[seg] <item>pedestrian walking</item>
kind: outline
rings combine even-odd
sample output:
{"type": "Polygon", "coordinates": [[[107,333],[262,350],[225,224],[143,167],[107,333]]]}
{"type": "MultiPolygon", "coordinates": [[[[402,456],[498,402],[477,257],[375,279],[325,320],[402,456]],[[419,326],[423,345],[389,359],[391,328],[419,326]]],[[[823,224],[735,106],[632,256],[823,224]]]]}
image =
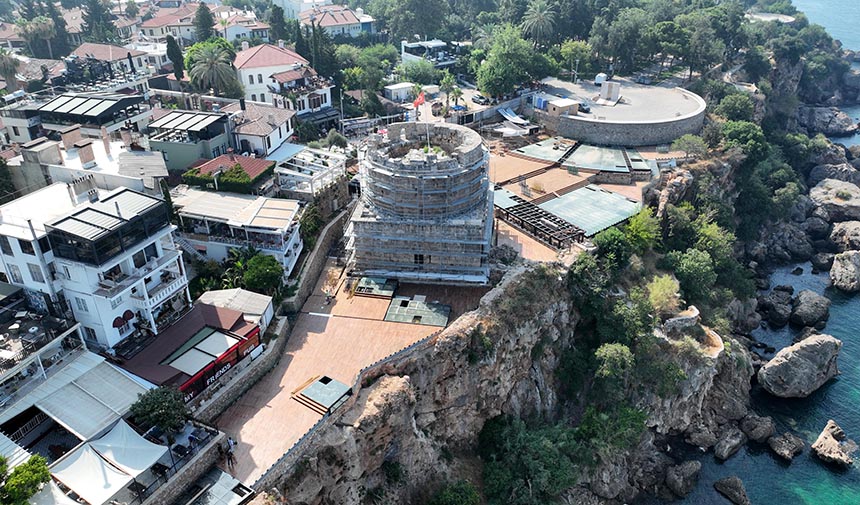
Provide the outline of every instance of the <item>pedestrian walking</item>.
{"type": "Polygon", "coordinates": [[[227,457],[228,467],[230,468],[234,468],[236,462],[235,457],[233,452],[228,452],[227,457]]]}

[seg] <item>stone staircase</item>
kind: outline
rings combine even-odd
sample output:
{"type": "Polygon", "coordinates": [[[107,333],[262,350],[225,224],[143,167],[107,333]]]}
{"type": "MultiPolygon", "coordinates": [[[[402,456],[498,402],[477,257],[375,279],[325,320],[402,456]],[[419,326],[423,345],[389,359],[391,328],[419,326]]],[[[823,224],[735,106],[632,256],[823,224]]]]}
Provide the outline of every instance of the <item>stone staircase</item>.
{"type": "Polygon", "coordinates": [[[182,250],[190,256],[196,259],[201,261],[205,261],[206,257],[199,252],[193,245],[184,238],[179,236],[175,236],[174,241],[182,250]]]}

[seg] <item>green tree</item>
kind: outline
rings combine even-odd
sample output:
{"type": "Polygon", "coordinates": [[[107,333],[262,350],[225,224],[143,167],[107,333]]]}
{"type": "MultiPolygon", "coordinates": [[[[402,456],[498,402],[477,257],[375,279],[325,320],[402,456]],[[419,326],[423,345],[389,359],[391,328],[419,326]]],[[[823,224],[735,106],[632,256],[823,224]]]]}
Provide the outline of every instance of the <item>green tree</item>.
{"type": "Polygon", "coordinates": [[[718,114],[731,121],[751,121],[753,117],[754,107],[753,103],[748,95],[740,93],[735,93],[727,96],[722,99],[714,111],[718,114]]]}
{"type": "Polygon", "coordinates": [[[174,387],[158,387],[138,395],[137,401],[130,407],[130,411],[139,425],[146,427],[155,426],[167,434],[174,433],[184,426],[185,422],[189,419],[190,413],[184,402],[183,393],[174,387]]]}
{"type": "Polygon", "coordinates": [[[211,88],[216,95],[220,95],[232,87],[240,86],[234,69],[232,65],[232,60],[228,52],[214,45],[207,45],[196,54],[194,63],[189,72],[191,82],[198,90],[205,91],[211,88]]]}
{"type": "Polygon", "coordinates": [[[134,0],[127,0],[126,7],[124,12],[126,17],[130,19],[134,19],[138,17],[139,13],[139,8],[134,0]]]}
{"type": "Polygon", "coordinates": [[[675,272],[686,298],[693,301],[707,301],[711,291],[717,279],[712,258],[708,252],[692,248],[680,254],[672,253],[677,256],[675,272]]]}
{"type": "Polygon", "coordinates": [[[67,24],[65,19],[55,3],[47,1],[45,9],[45,15],[53,21],[55,34],[51,42],[51,46],[53,53],[57,57],[65,56],[69,54],[70,50],[69,45],[67,29],[67,24]]]}
{"type": "Polygon", "coordinates": [[[749,47],[744,55],[743,64],[743,68],[750,82],[757,83],[762,79],[768,77],[771,71],[771,65],[769,57],[765,53],[763,48],[759,46],[749,47]]]}
{"type": "Polygon", "coordinates": [[[185,75],[185,64],[182,51],[178,44],[172,35],[166,35],[166,52],[168,59],[173,63],[173,73],[181,87],[182,81],[185,75]]]}
{"type": "Polygon", "coordinates": [[[337,131],[337,130],[333,128],[329,130],[324,141],[325,146],[330,149],[333,147],[337,147],[342,149],[346,149],[349,145],[348,139],[337,131]]]}
{"type": "Polygon", "coordinates": [[[282,264],[273,256],[263,254],[259,254],[248,261],[247,269],[244,274],[244,283],[246,288],[251,290],[269,295],[274,295],[281,286],[283,282],[283,278],[284,270],[282,264]]]}
{"type": "Polygon", "coordinates": [[[631,243],[625,234],[616,227],[613,226],[597,234],[593,240],[595,246],[597,246],[599,254],[613,270],[619,269],[626,264],[629,259],[633,249],[631,243]]]}
{"type": "Polygon", "coordinates": [[[696,231],[693,225],[694,214],[694,210],[691,204],[685,202],[678,206],[672,205],[666,205],[666,231],[664,241],[665,246],[671,251],[676,250],[682,251],[694,245],[696,238],[696,231]]]}
{"type": "Polygon", "coordinates": [[[527,81],[544,77],[537,72],[536,60],[541,58],[523,38],[518,30],[509,24],[497,27],[493,37],[493,44],[485,61],[480,67],[477,74],[478,86],[480,90],[490,96],[498,96],[513,92],[516,87],[527,81]]]}
{"type": "Polygon", "coordinates": [[[661,238],[660,222],[654,217],[652,209],[647,207],[642,209],[639,213],[630,218],[624,229],[624,233],[634,252],[640,255],[655,247],[661,238]]]}
{"type": "Polygon", "coordinates": [[[101,43],[110,43],[116,41],[117,37],[115,25],[113,21],[113,17],[110,12],[110,5],[103,0],[85,0],[83,5],[82,18],[83,22],[82,29],[85,39],[92,42],[101,43]]]}
{"type": "Polygon", "coordinates": [[[447,69],[442,72],[442,77],[439,84],[441,92],[445,93],[446,101],[445,105],[446,109],[450,106],[450,100],[451,94],[454,88],[456,88],[456,81],[453,75],[447,69]]]}
{"type": "Polygon", "coordinates": [[[428,503],[428,505],[481,505],[481,497],[477,490],[470,482],[461,480],[451,484],[448,484],[438,491],[428,503]]]}
{"type": "Polygon", "coordinates": [[[367,116],[371,118],[386,115],[386,110],[376,92],[370,89],[365,89],[360,105],[361,108],[367,116]]]}
{"type": "Polygon", "coordinates": [[[592,46],[585,41],[568,39],[563,42],[560,49],[560,53],[564,61],[571,73],[571,80],[574,80],[573,72],[577,71],[577,67],[584,72],[588,70],[594,54],[592,46]]]}
{"type": "Polygon", "coordinates": [[[674,61],[674,58],[683,56],[687,46],[690,36],[689,32],[674,21],[663,21],[656,24],[650,28],[649,34],[661,56],[660,63],[660,71],[662,71],[667,58],[671,56],[674,61]]]}
{"type": "Polygon", "coordinates": [[[668,274],[654,276],[647,286],[649,300],[654,309],[662,316],[670,316],[677,312],[680,305],[680,297],[679,299],[680,286],[677,280],[672,276],[668,274]]]}
{"type": "Polygon", "coordinates": [[[0,48],[0,76],[5,80],[7,93],[17,90],[17,71],[20,65],[21,61],[5,49],[0,48]]]}
{"type": "Polygon", "coordinates": [[[596,373],[596,377],[625,381],[631,370],[634,364],[634,357],[628,346],[618,343],[602,344],[595,353],[597,359],[598,365],[596,373]]]}
{"type": "Polygon", "coordinates": [[[288,26],[285,18],[285,14],[283,8],[276,4],[271,7],[269,22],[271,29],[271,37],[275,40],[290,40],[291,38],[288,26]]]}
{"type": "Polygon", "coordinates": [[[215,36],[214,26],[216,22],[212,13],[208,6],[205,2],[201,2],[196,10],[193,23],[195,32],[196,41],[201,42],[206,41],[215,36]]]}
{"type": "Polygon", "coordinates": [[[522,25],[523,33],[533,40],[536,47],[546,44],[554,34],[555,24],[557,16],[557,12],[554,5],[547,0],[531,0],[524,14],[522,25]]]}
{"type": "Polygon", "coordinates": [[[627,8],[621,10],[615,20],[610,24],[606,33],[606,41],[610,55],[613,57],[617,71],[629,71],[635,67],[637,57],[646,52],[643,44],[648,41],[647,32],[650,22],[650,18],[647,12],[639,8],[627,8]]]}
{"type": "Polygon", "coordinates": [[[689,68],[689,78],[691,79],[694,71],[705,71],[722,59],[725,49],[723,42],[718,38],[712,26],[710,18],[701,11],[695,11],[677,17],[676,22],[691,35],[683,56],[685,61],[689,68]]]}
{"type": "Polygon", "coordinates": [[[691,134],[685,134],[672,143],[672,149],[678,151],[684,152],[685,156],[685,160],[691,157],[701,157],[707,154],[707,145],[701,137],[691,134]]]}
{"type": "Polygon", "coordinates": [[[7,477],[8,467],[6,459],[0,455],[0,479],[3,483],[0,489],[0,503],[12,505],[27,505],[31,497],[41,489],[42,485],[50,481],[51,477],[45,458],[39,455],[33,455],[25,462],[17,466],[7,477]]]}
{"type": "Polygon", "coordinates": [[[722,131],[726,145],[729,147],[738,147],[747,155],[750,162],[754,162],[765,158],[769,150],[769,145],[760,126],[747,121],[727,121],[723,126],[722,131]]]}
{"type": "Polygon", "coordinates": [[[398,72],[402,80],[424,85],[428,85],[437,82],[438,76],[438,72],[432,63],[424,59],[407,63],[399,67],[398,72]]]}

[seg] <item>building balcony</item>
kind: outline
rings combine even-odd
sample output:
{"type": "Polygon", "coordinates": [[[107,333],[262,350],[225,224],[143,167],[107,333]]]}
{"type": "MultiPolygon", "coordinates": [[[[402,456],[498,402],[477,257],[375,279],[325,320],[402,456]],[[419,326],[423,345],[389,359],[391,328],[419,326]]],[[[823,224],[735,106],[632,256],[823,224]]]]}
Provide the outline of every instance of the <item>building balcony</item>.
{"type": "Polygon", "coordinates": [[[152,289],[147,291],[145,295],[135,294],[130,297],[132,304],[139,309],[149,310],[153,309],[167,300],[174,294],[187,286],[188,280],[183,274],[173,279],[159,284],[152,289]]]}
{"type": "MultiPolygon", "coordinates": [[[[54,357],[60,354],[66,348],[63,340],[72,335],[74,341],[79,342],[77,335],[73,335],[80,324],[50,316],[42,316],[26,313],[27,315],[4,324],[0,328],[3,333],[0,339],[0,384],[17,375],[25,377],[35,372],[32,368],[38,357],[42,355],[54,357]]],[[[7,401],[0,397],[0,407],[7,401]]]]}
{"type": "MultiPolygon", "coordinates": [[[[187,239],[202,242],[214,242],[239,247],[252,247],[258,249],[269,251],[284,252],[287,247],[287,241],[283,239],[279,240],[273,236],[273,240],[255,239],[242,239],[230,236],[184,232],[181,235],[187,239]]],[[[292,227],[288,230],[292,233],[292,227]]]]}
{"type": "Polygon", "coordinates": [[[164,249],[162,256],[158,258],[152,258],[145,264],[141,267],[136,269],[129,274],[123,273],[112,279],[105,279],[99,282],[98,289],[93,293],[97,296],[108,298],[114,298],[146,277],[165,269],[178,274],[179,272],[178,267],[173,269],[168,267],[175,264],[180,255],[179,251],[175,249],[164,249]]]}

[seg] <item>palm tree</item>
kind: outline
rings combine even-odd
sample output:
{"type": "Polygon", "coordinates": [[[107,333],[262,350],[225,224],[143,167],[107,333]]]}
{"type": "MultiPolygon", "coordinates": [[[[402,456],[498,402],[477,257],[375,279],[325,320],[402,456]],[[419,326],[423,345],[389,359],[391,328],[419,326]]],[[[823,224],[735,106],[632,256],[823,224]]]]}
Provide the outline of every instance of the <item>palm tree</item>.
{"type": "Polygon", "coordinates": [[[50,18],[43,16],[38,16],[31,21],[31,25],[34,37],[36,38],[45,40],[49,53],[49,58],[53,60],[53,55],[51,41],[57,35],[54,21],[50,18]]]}
{"type": "Polygon", "coordinates": [[[461,88],[457,87],[455,87],[451,92],[451,96],[454,100],[455,107],[458,103],[459,99],[463,97],[463,92],[461,88]]]}
{"type": "Polygon", "coordinates": [[[228,88],[236,79],[235,71],[232,66],[232,62],[229,53],[221,48],[213,45],[208,45],[201,49],[197,54],[196,60],[190,70],[189,75],[192,82],[198,89],[205,90],[211,88],[216,94],[228,88]]]}
{"type": "Polygon", "coordinates": [[[489,49],[492,44],[492,39],[493,33],[496,27],[494,24],[485,24],[475,28],[473,35],[473,46],[478,49],[489,49]]]}
{"type": "Polygon", "coordinates": [[[447,111],[450,104],[450,96],[451,92],[456,86],[456,82],[454,77],[448,70],[443,71],[443,76],[440,82],[440,90],[445,93],[446,98],[446,102],[445,107],[447,111]]]}
{"type": "Polygon", "coordinates": [[[224,39],[227,39],[227,37],[228,19],[222,18],[219,20],[219,24],[222,26],[223,30],[223,35],[224,39]]]}
{"type": "Polygon", "coordinates": [[[16,21],[17,32],[25,41],[27,45],[30,56],[36,57],[33,51],[32,44],[36,37],[35,34],[34,26],[31,21],[21,18],[16,21]]]}
{"type": "Polygon", "coordinates": [[[6,88],[8,92],[14,92],[17,88],[17,70],[21,62],[13,55],[4,49],[0,48],[0,74],[6,82],[6,88]]]}
{"type": "Polygon", "coordinates": [[[554,7],[546,0],[532,0],[529,4],[523,19],[522,28],[525,34],[534,40],[536,46],[547,41],[553,35],[557,13],[554,7]]]}

